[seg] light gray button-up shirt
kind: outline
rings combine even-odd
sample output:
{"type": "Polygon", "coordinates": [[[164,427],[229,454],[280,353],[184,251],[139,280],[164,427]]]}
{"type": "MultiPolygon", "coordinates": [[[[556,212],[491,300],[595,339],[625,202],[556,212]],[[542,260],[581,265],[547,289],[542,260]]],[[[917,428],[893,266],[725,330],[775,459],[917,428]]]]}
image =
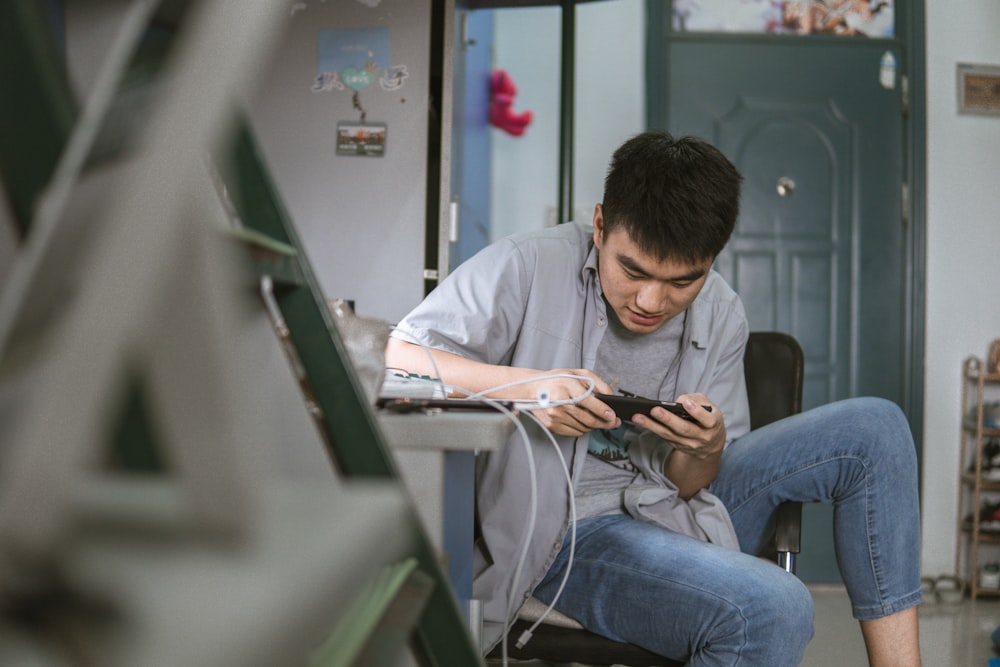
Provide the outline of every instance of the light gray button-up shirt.
{"type": "MultiPolygon", "coordinates": [[[[524,234],[498,241],[461,265],[397,326],[392,336],[485,363],[539,369],[592,368],[607,324],[607,310],[597,282],[597,255],[590,226],[568,223],[536,233],[524,234]]],[[[484,646],[491,647],[500,639],[508,612],[514,614],[551,566],[569,526],[569,493],[559,456],[539,426],[525,419],[531,443],[527,446],[516,432],[506,447],[480,456],[477,468],[477,499],[481,538],[476,545],[474,596],[484,602],[484,646]],[[535,458],[536,523],[518,583],[512,583],[523,546],[533,482],[529,474],[528,456],[535,458]]],[[[677,384],[678,393],[705,393],[723,412],[729,442],[750,430],[742,358],[749,330],[741,300],[714,270],[690,307],[681,346],[677,384]]],[[[555,437],[574,480],[578,478],[587,454],[587,437],[555,437]]],[[[658,439],[660,446],[644,447],[652,466],[665,459],[670,444],[658,439]]],[[[692,508],[715,498],[705,492],[691,504],[692,508]]],[[[677,507],[687,504],[675,500],[670,506],[677,507]]]]}

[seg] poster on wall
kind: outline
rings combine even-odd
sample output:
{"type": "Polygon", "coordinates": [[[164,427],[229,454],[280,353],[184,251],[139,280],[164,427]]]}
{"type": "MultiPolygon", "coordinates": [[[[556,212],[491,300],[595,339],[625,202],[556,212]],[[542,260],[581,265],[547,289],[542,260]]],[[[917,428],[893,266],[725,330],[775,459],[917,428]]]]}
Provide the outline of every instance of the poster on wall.
{"type": "Polygon", "coordinates": [[[801,35],[826,35],[889,38],[894,37],[894,0],[673,0],[673,29],[678,32],[755,33],[801,35]]]}
{"type": "Polygon", "coordinates": [[[337,132],[337,144],[336,153],[340,155],[377,157],[385,154],[387,126],[383,123],[362,123],[345,121],[338,123],[337,132]]]}
{"type": "Polygon", "coordinates": [[[376,83],[382,91],[395,91],[400,89],[408,76],[407,65],[391,65],[391,52],[390,32],[388,27],[373,27],[371,28],[325,29],[319,31],[317,49],[317,75],[312,87],[313,92],[328,92],[350,89],[356,96],[376,83]]]}
{"type": "Polygon", "coordinates": [[[336,154],[344,156],[383,156],[386,150],[387,124],[367,122],[367,113],[361,94],[379,83],[375,90],[398,91],[408,75],[406,65],[391,66],[389,27],[381,27],[320,30],[318,34],[317,76],[312,88],[313,92],[332,92],[350,90],[352,99],[352,106],[359,114],[358,120],[342,121],[337,124],[336,154]]]}
{"type": "Polygon", "coordinates": [[[958,107],[959,113],[970,114],[1000,116],[1000,65],[986,65],[980,64],[958,63],[956,69],[958,88],[958,107]]]}

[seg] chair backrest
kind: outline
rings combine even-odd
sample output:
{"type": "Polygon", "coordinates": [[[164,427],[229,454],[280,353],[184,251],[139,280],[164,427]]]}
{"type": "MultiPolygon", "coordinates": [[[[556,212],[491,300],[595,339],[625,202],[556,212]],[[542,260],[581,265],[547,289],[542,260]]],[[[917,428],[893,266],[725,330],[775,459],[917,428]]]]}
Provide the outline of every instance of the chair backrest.
{"type": "Polygon", "coordinates": [[[749,399],[751,429],[756,429],[777,420],[799,412],[802,406],[803,371],[804,365],[802,348],[794,337],[785,333],[769,331],[753,331],[749,335],[744,357],[745,378],[749,399]]]}

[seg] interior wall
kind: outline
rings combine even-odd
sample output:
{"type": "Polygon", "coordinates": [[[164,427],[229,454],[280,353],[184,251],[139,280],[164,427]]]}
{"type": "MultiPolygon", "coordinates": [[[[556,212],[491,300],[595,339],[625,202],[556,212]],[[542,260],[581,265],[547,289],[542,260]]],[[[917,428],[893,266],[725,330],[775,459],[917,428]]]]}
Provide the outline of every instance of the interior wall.
{"type": "MultiPolygon", "coordinates": [[[[969,355],[985,357],[990,341],[1000,337],[1000,309],[996,293],[1000,284],[1000,218],[1000,190],[997,186],[1000,169],[1000,117],[962,115],[957,112],[956,63],[1000,64],[1000,41],[996,38],[1000,20],[1000,5],[994,0],[970,0],[960,5],[926,1],[927,27],[927,165],[926,352],[923,484],[923,571],[930,575],[954,571],[958,488],[960,419],[962,414],[960,383],[961,362],[969,355]]],[[[993,559],[1000,559],[1000,550],[994,550],[993,559]]]]}
{"type": "Polygon", "coordinates": [[[547,211],[551,209],[554,223],[558,182],[559,92],[560,70],[559,59],[560,9],[551,7],[521,9],[497,9],[494,18],[494,67],[508,72],[518,88],[513,104],[516,112],[531,110],[534,118],[522,136],[512,136],[496,128],[491,128],[491,191],[490,239],[494,240],[524,230],[541,228],[547,224],[547,211]]]}
{"type": "Polygon", "coordinates": [[[378,3],[342,2],[330,3],[314,1],[295,3],[286,36],[252,103],[251,117],[263,150],[326,296],[354,300],[358,314],[397,321],[422,299],[426,207],[429,87],[430,0],[383,0],[378,3]],[[378,82],[360,91],[357,97],[366,114],[366,121],[387,124],[386,154],[377,158],[336,155],[337,123],[360,120],[351,89],[316,92],[312,89],[318,73],[318,42],[320,30],[377,28],[389,27],[392,66],[405,65],[408,75],[398,90],[384,91],[378,82]]]}
{"type": "Polygon", "coordinates": [[[578,35],[576,45],[576,61],[577,67],[575,108],[576,114],[574,158],[574,210],[579,212],[575,219],[590,221],[596,204],[602,200],[604,180],[611,155],[617,147],[630,137],[646,128],[645,115],[645,48],[643,36],[645,32],[645,0],[613,0],[602,2],[580,4],[577,8],[578,35]]]}
{"type": "MultiPolygon", "coordinates": [[[[561,9],[551,7],[495,10],[495,67],[507,70],[518,87],[514,110],[532,109],[535,119],[522,137],[512,137],[494,128],[493,132],[491,239],[496,239],[510,234],[556,224],[559,156],[559,106],[561,9]]],[[[643,41],[645,16],[643,0],[614,0],[577,5],[574,168],[574,219],[590,222],[594,206],[603,197],[603,180],[612,151],[627,138],[645,128],[644,67],[643,41]]]]}

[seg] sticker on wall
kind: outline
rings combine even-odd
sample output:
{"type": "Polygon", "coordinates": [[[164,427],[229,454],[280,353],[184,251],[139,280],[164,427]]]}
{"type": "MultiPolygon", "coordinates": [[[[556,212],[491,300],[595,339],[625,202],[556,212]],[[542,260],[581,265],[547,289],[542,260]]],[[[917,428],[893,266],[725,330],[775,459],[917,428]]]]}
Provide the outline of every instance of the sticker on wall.
{"type": "Polygon", "coordinates": [[[393,91],[402,87],[404,81],[408,76],[407,66],[403,65],[395,65],[388,70],[379,78],[379,84],[382,89],[386,91],[393,91]]]}
{"type": "Polygon", "coordinates": [[[383,123],[371,123],[339,122],[337,129],[337,146],[336,151],[337,155],[377,157],[385,154],[387,126],[383,123]]]}
{"type": "Polygon", "coordinates": [[[323,92],[350,91],[352,96],[352,105],[360,114],[360,125],[364,126],[366,122],[366,112],[361,99],[362,92],[371,89],[377,81],[380,90],[392,92],[401,89],[409,75],[406,65],[391,65],[391,52],[390,31],[388,27],[374,27],[372,28],[330,29],[320,30],[318,36],[318,51],[317,74],[311,89],[315,93],[323,92]]]}
{"type": "Polygon", "coordinates": [[[340,80],[340,76],[338,72],[320,72],[317,76],[311,89],[315,93],[337,90],[344,90],[345,86],[340,80]]]}
{"type": "Polygon", "coordinates": [[[379,72],[387,71],[390,67],[390,36],[388,27],[377,27],[373,28],[335,29],[320,30],[318,37],[318,72],[320,76],[336,75],[344,85],[356,91],[362,91],[376,81],[379,72]]]}

